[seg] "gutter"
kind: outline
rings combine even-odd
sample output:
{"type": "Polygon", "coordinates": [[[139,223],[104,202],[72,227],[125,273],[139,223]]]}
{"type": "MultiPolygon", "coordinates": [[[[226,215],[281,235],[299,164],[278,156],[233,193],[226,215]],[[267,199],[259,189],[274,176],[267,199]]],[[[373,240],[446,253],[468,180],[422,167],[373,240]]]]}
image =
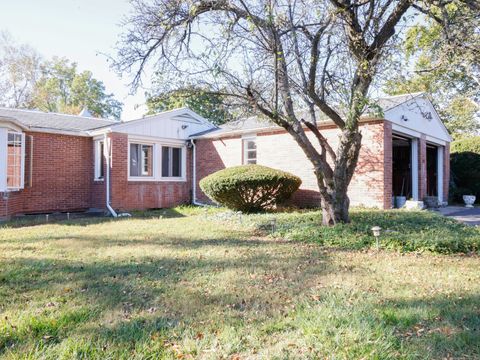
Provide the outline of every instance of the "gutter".
{"type": "Polygon", "coordinates": [[[193,205],[202,206],[207,206],[207,205],[197,201],[196,198],[196,147],[195,143],[193,139],[190,139],[190,143],[192,144],[193,151],[193,155],[192,184],[192,203],[193,205]]]}
{"type": "MultiPolygon", "coordinates": [[[[221,132],[212,131],[201,135],[193,135],[188,138],[192,139],[220,139],[231,136],[236,136],[245,134],[256,133],[270,132],[274,131],[283,132],[287,132],[283,127],[276,125],[270,125],[268,126],[246,129],[240,128],[236,129],[228,130],[221,132]]],[[[374,121],[384,121],[388,119],[377,117],[370,117],[366,116],[359,119],[359,123],[369,122],[374,121]]],[[[321,121],[317,122],[317,128],[321,129],[322,128],[327,127],[336,126],[332,120],[328,120],[326,121],[321,121]]],[[[308,130],[308,126],[302,125],[304,130],[308,130]]]]}
{"type": "Polygon", "coordinates": [[[111,149],[110,142],[108,138],[106,132],[104,135],[104,154],[106,161],[105,177],[106,193],[106,206],[111,215],[115,218],[119,216],[118,215],[112,207],[111,208],[110,201],[110,175],[111,153],[111,149]]]}

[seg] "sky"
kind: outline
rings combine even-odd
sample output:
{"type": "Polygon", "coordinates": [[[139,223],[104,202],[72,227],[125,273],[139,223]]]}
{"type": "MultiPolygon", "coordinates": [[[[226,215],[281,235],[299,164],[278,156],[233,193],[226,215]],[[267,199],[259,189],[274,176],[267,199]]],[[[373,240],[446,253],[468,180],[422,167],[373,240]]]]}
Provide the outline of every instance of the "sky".
{"type": "Polygon", "coordinates": [[[29,44],[47,59],[53,56],[65,57],[77,63],[80,71],[91,70],[95,78],[104,82],[107,92],[113,93],[118,100],[124,103],[122,119],[127,120],[141,117],[145,110],[144,106],[135,110],[136,105],[143,106],[145,101],[144,92],[140,88],[136,94],[131,95],[128,85],[128,78],[120,79],[116,73],[111,69],[106,55],[115,56],[114,48],[122,31],[120,24],[124,16],[128,15],[131,8],[127,0],[0,0],[0,31],[7,30],[17,42],[29,44]]]}

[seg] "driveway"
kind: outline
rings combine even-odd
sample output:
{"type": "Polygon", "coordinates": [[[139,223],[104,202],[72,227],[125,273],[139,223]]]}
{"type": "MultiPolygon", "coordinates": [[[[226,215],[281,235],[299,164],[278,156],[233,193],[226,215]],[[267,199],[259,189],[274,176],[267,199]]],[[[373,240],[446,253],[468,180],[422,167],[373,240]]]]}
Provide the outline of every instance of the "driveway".
{"type": "Polygon", "coordinates": [[[459,206],[448,206],[443,208],[439,208],[438,211],[443,215],[472,226],[480,226],[480,208],[467,208],[459,206]]]}

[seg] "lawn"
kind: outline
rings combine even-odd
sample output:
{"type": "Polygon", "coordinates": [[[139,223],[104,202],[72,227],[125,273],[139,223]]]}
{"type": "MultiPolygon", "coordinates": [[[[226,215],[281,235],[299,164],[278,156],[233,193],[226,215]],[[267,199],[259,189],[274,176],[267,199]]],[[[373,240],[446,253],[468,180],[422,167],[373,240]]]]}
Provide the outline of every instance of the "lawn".
{"type": "Polygon", "coordinates": [[[404,359],[480,358],[480,258],[474,254],[480,241],[479,230],[462,226],[431,213],[386,212],[353,210],[353,223],[333,229],[318,229],[319,212],[288,213],[273,215],[238,215],[216,210],[178,208],[134,218],[113,220],[90,219],[17,227],[10,224],[0,230],[0,357],[41,359],[160,359],[262,359],[321,358],[344,359],[404,359]],[[381,238],[382,250],[376,252],[369,228],[376,223],[386,230],[381,238]],[[272,234],[271,220],[274,215],[276,231],[272,234]],[[469,254],[438,254],[465,251],[469,254]]]}

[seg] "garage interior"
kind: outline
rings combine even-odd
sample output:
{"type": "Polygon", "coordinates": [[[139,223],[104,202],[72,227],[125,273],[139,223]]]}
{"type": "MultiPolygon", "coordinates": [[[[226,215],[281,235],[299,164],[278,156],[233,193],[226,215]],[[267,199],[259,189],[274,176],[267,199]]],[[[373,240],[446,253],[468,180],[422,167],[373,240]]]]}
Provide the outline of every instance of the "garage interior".
{"type": "Polygon", "coordinates": [[[427,176],[426,178],[427,182],[427,186],[426,188],[427,192],[427,196],[436,197],[438,196],[438,148],[431,144],[427,144],[427,161],[426,165],[427,169],[427,176]]]}
{"type": "Polygon", "coordinates": [[[392,140],[392,197],[406,197],[406,199],[412,198],[412,171],[411,167],[412,159],[412,141],[411,139],[394,134],[392,140]]]}

